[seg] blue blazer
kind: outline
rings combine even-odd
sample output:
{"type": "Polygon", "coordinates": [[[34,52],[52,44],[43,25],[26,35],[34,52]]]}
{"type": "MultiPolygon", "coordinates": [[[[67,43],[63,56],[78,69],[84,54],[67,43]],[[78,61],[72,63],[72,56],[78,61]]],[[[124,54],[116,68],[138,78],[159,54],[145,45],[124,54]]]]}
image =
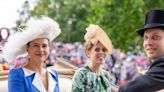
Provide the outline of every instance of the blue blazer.
{"type": "MultiPolygon", "coordinates": [[[[44,92],[46,91],[41,81],[40,80],[38,75],[34,72],[25,68],[18,68],[10,70],[8,78],[8,91],[11,92],[44,92]]],[[[59,89],[57,72],[54,70],[48,70],[47,68],[48,72],[48,92],[60,92],[59,89]]]]}

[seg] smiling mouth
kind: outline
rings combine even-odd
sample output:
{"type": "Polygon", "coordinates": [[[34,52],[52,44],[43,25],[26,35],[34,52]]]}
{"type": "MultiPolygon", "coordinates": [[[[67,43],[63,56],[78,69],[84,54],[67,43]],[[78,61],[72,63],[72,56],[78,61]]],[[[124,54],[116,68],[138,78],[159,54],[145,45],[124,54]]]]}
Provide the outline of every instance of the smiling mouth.
{"type": "Polygon", "coordinates": [[[103,61],[103,58],[99,58],[100,61],[103,61]]]}
{"type": "Polygon", "coordinates": [[[105,60],[104,57],[99,57],[98,60],[102,62],[103,61],[105,60]]]}
{"type": "Polygon", "coordinates": [[[154,54],[156,52],[153,50],[148,50],[147,53],[150,54],[154,54]]]}
{"type": "Polygon", "coordinates": [[[157,49],[146,49],[147,52],[153,52],[157,49]]]}
{"type": "Polygon", "coordinates": [[[44,55],[42,54],[36,54],[36,56],[42,57],[44,55]]]}

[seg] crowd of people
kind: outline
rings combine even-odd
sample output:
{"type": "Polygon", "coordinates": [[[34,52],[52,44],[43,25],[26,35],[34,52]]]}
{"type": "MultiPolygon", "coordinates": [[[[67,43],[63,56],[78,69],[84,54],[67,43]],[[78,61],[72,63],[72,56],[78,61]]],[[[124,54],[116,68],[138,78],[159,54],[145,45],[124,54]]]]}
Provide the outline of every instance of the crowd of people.
{"type": "MultiPolygon", "coordinates": [[[[46,69],[46,67],[55,65],[56,58],[60,58],[65,59],[65,61],[70,63],[80,68],[75,73],[72,80],[72,92],[82,92],[86,91],[103,92],[110,92],[111,83],[121,86],[115,91],[124,92],[138,92],[136,91],[144,92],[152,92],[157,91],[163,89],[163,72],[163,46],[164,24],[164,19],[163,21],[164,11],[162,10],[152,10],[147,13],[145,19],[145,24],[144,28],[138,30],[137,32],[144,40],[143,44],[147,57],[145,57],[144,52],[136,53],[138,52],[123,52],[118,49],[113,49],[112,43],[107,35],[104,30],[97,25],[92,24],[87,27],[86,30],[87,31],[84,37],[85,39],[85,44],[79,42],[73,43],[67,43],[57,42],[50,44],[51,41],[59,35],[61,31],[59,26],[56,22],[51,19],[47,17],[39,18],[35,18],[28,21],[28,25],[26,31],[19,32],[11,36],[8,41],[5,45],[4,52],[2,49],[3,57],[1,57],[1,64],[4,69],[4,65],[8,65],[7,69],[10,69],[8,80],[8,84],[9,92],[16,92],[19,90],[23,92],[27,91],[34,92],[38,90],[46,92],[59,92],[58,79],[58,75],[56,71],[52,70],[46,69]],[[36,86],[39,82],[40,86],[36,86]],[[49,85],[50,82],[54,85],[49,85]],[[18,42],[16,45],[14,41],[18,42]],[[149,83],[153,81],[153,84],[149,83]],[[23,86],[17,86],[21,84],[23,86]],[[35,83],[32,82],[35,81],[35,83]]],[[[0,70],[6,70],[6,66],[5,69],[0,70]]]]}
{"type": "MultiPolygon", "coordinates": [[[[123,85],[130,80],[132,80],[137,76],[143,74],[144,74],[145,70],[147,70],[149,63],[147,63],[147,60],[144,54],[144,51],[143,53],[129,52],[125,53],[118,49],[114,49],[112,55],[108,55],[106,61],[104,65],[103,63],[103,68],[106,70],[110,73],[112,77],[111,78],[112,83],[119,85],[123,85]]],[[[82,67],[86,65],[87,64],[86,60],[87,60],[85,53],[84,55],[83,46],[84,44],[80,42],[71,43],[67,43],[57,42],[56,43],[52,43],[51,46],[50,54],[47,61],[45,63],[44,67],[53,66],[55,62],[56,57],[57,58],[61,58],[70,63],[78,67],[82,67]]],[[[16,67],[16,68],[21,67],[26,64],[26,56],[22,57],[24,56],[18,58],[11,63],[9,65],[1,56],[1,64],[2,64],[11,68],[16,67]]]]}
{"type": "MultiPolygon", "coordinates": [[[[142,53],[131,52],[125,53],[118,49],[114,49],[112,53],[112,55],[108,55],[106,61],[104,65],[103,63],[103,68],[108,71],[109,71],[112,76],[111,81],[112,79],[112,82],[118,85],[123,85],[128,81],[133,79],[137,76],[143,74],[147,69],[149,65],[145,56],[144,52],[142,53]]],[[[58,42],[60,43],[56,43],[52,44],[52,47],[48,62],[47,61],[47,65],[49,65],[54,64],[55,58],[59,58],[58,57],[65,59],[68,62],[74,65],[79,67],[83,67],[86,66],[87,62],[86,61],[87,59],[85,54],[84,53],[83,43],[78,42],[74,43],[64,43],[58,42]]]]}

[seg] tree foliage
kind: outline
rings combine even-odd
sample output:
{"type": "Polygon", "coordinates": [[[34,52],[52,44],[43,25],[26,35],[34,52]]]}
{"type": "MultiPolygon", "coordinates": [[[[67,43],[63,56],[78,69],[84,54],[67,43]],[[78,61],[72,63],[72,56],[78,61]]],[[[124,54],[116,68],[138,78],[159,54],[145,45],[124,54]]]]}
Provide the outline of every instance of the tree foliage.
{"type": "Polygon", "coordinates": [[[84,41],[85,28],[91,23],[96,24],[103,28],[107,33],[111,39],[115,48],[119,48],[124,51],[135,50],[137,46],[141,46],[142,48],[142,38],[137,35],[136,30],[143,27],[144,23],[144,16],[146,12],[152,9],[164,9],[164,0],[39,0],[38,4],[30,14],[30,16],[43,15],[49,16],[55,20],[59,23],[62,30],[62,34],[58,37],[57,41],[69,42],[84,41]]]}

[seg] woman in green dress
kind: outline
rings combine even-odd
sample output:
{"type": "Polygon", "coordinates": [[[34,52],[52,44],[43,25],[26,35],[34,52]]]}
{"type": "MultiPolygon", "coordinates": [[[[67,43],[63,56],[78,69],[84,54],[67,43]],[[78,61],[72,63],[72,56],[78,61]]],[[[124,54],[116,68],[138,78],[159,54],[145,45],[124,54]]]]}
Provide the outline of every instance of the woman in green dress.
{"type": "Polygon", "coordinates": [[[111,41],[107,35],[99,26],[93,24],[86,28],[87,32],[84,37],[86,42],[85,43],[85,53],[88,58],[88,62],[87,66],[84,67],[77,70],[73,78],[72,87],[72,92],[111,92],[110,83],[110,78],[109,73],[101,68],[101,66],[104,62],[105,64],[106,57],[107,55],[112,53],[112,45],[111,41]]]}

